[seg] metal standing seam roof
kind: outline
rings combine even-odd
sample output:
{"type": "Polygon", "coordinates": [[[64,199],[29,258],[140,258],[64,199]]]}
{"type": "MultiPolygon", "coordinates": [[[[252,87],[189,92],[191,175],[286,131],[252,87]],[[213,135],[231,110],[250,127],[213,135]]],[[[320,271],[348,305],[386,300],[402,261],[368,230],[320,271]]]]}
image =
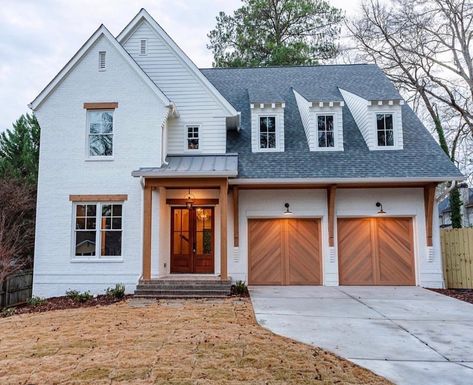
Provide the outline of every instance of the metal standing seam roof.
{"type": "Polygon", "coordinates": [[[438,181],[463,178],[463,176],[439,146],[408,105],[402,106],[402,119],[404,148],[400,150],[386,150],[370,151],[367,146],[347,106],[343,106],[343,137],[344,151],[309,151],[307,140],[295,99],[293,88],[310,101],[343,101],[339,87],[369,100],[388,100],[401,99],[399,93],[380,69],[375,65],[329,65],[327,66],[295,67],[236,68],[217,68],[200,70],[219,91],[241,114],[241,126],[239,131],[227,131],[227,153],[238,153],[238,178],[251,179],[306,178],[411,178],[431,178],[438,181]],[[258,95],[258,99],[269,99],[279,94],[285,102],[284,122],[285,152],[253,153],[251,149],[251,112],[250,107],[252,95],[258,95]],[[270,85],[271,93],[266,97],[262,94],[270,85]]]}
{"type": "Polygon", "coordinates": [[[160,167],[147,167],[141,168],[132,172],[132,176],[139,177],[139,176],[148,177],[193,177],[197,176],[220,177],[236,177],[238,173],[238,154],[223,154],[221,155],[171,155],[166,158],[167,163],[160,167]]]}

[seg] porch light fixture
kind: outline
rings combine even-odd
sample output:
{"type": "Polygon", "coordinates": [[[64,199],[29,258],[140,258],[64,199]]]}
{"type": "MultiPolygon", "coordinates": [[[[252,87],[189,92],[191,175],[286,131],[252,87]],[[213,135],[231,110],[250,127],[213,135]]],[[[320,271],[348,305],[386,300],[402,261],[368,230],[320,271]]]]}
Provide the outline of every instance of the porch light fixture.
{"type": "Polygon", "coordinates": [[[282,213],[285,215],[289,215],[293,213],[290,210],[290,204],[286,202],[284,205],[285,209],[286,210],[282,213]]]}
{"type": "Polygon", "coordinates": [[[186,196],[186,207],[189,209],[191,209],[193,205],[194,201],[194,197],[191,193],[190,189],[189,187],[188,194],[186,196]]]}
{"type": "Polygon", "coordinates": [[[378,214],[386,214],[386,213],[383,209],[382,203],[378,202],[376,203],[376,207],[380,208],[379,212],[378,210],[378,214]]]}

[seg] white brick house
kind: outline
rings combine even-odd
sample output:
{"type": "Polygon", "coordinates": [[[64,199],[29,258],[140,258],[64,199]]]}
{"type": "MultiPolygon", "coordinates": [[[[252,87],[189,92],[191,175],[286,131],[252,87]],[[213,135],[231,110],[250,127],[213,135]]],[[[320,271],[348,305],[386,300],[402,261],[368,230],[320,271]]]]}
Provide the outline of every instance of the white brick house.
{"type": "Polygon", "coordinates": [[[463,179],[383,73],[374,65],[223,69],[198,69],[146,11],[142,9],[116,38],[102,25],[30,105],[42,126],[33,294],[44,296],[62,295],[68,289],[88,290],[97,293],[118,282],[126,283],[127,291],[133,291],[139,282],[176,276],[212,277],[245,281],[250,284],[401,285],[443,286],[443,280],[434,189],[442,181],[463,179]]]}

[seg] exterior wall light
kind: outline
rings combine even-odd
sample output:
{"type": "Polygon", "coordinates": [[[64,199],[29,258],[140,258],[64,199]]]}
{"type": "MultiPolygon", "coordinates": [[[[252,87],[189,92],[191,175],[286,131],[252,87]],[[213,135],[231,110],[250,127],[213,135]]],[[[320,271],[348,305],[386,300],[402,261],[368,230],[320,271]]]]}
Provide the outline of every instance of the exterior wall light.
{"type": "Polygon", "coordinates": [[[186,207],[189,209],[191,209],[193,205],[194,201],[194,197],[191,193],[190,189],[189,187],[188,194],[186,196],[186,207]]]}
{"type": "Polygon", "coordinates": [[[383,209],[382,203],[378,202],[376,203],[376,207],[380,208],[379,212],[378,210],[378,214],[386,214],[386,213],[383,209]]]}
{"type": "Polygon", "coordinates": [[[286,203],[284,204],[285,210],[283,213],[285,215],[289,215],[293,213],[291,212],[289,206],[290,208],[290,204],[288,203],[286,203]]]}

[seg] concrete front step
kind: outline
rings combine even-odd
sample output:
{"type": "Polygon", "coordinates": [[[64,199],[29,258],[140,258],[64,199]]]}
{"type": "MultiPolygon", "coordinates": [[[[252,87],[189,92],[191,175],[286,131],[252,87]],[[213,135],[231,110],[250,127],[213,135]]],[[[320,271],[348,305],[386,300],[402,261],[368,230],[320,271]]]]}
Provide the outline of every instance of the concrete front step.
{"type": "Polygon", "coordinates": [[[134,298],[139,298],[160,299],[185,299],[214,298],[225,298],[229,295],[228,294],[222,295],[214,295],[192,294],[167,294],[153,295],[135,294],[134,298]]]}
{"type": "Polygon", "coordinates": [[[176,290],[174,289],[181,290],[200,290],[204,289],[211,290],[230,290],[232,285],[215,285],[217,284],[199,285],[179,284],[167,285],[153,284],[148,285],[138,284],[136,288],[137,291],[144,290],[176,290]]]}

